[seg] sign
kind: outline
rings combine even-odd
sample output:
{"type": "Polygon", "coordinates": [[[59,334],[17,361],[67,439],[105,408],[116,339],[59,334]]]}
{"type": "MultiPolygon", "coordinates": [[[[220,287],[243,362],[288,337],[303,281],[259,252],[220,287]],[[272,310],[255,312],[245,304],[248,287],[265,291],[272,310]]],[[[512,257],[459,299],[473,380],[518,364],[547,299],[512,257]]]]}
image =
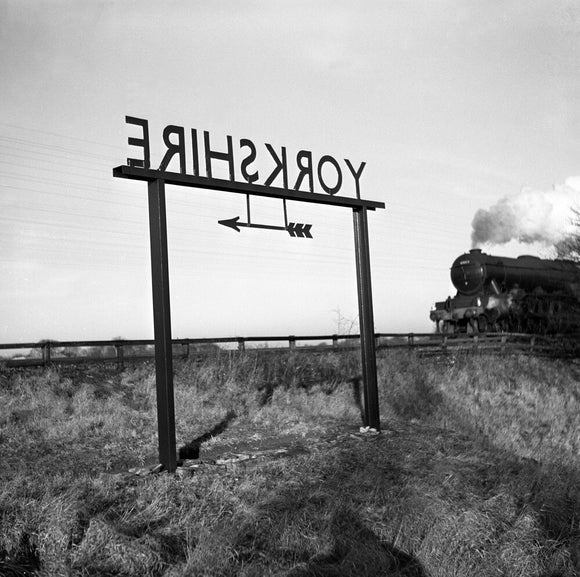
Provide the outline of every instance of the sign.
{"type": "MultiPolygon", "coordinates": [[[[200,140],[197,129],[193,128],[186,130],[183,126],[167,125],[162,132],[162,139],[166,150],[156,170],[166,172],[171,162],[175,160],[181,175],[202,176],[212,180],[216,161],[226,163],[230,182],[242,182],[297,191],[307,189],[309,193],[322,192],[332,196],[340,193],[348,180],[348,184],[353,188],[357,198],[360,198],[360,181],[366,162],[360,162],[356,168],[349,159],[344,159],[344,165],[328,154],[316,159],[311,151],[299,150],[294,157],[290,157],[285,146],[277,148],[268,143],[258,147],[251,139],[241,138],[234,143],[232,136],[226,136],[225,149],[218,150],[214,140],[207,131],[203,131],[203,156],[200,152],[200,140]],[[271,166],[265,173],[254,165],[258,159],[271,166]],[[201,174],[203,164],[205,175],[201,174]]],[[[140,149],[139,158],[127,158],[127,166],[151,169],[151,148],[149,122],[145,119],[126,116],[126,123],[140,127],[140,136],[127,139],[129,144],[140,149]]]]}
{"type": "Polygon", "coordinates": [[[227,135],[225,150],[218,150],[207,131],[203,131],[203,154],[197,129],[192,128],[187,131],[182,126],[166,125],[162,132],[164,152],[157,168],[151,168],[151,148],[149,124],[147,120],[126,115],[126,124],[139,127],[140,135],[128,137],[128,144],[139,149],[138,157],[127,158],[127,164],[113,169],[113,176],[147,182],[148,191],[155,347],[157,405],[160,462],[170,473],[176,470],[176,452],[171,325],[165,191],[166,184],[245,194],[247,198],[247,222],[240,222],[240,216],[218,222],[239,232],[240,227],[281,230],[296,238],[311,238],[311,224],[288,222],[285,202],[289,200],[347,207],[353,210],[353,219],[360,331],[362,373],[364,386],[364,425],[379,430],[380,426],[368,234],[368,211],[386,207],[383,202],[361,199],[360,182],[366,163],[352,163],[348,158],[341,162],[326,154],[316,158],[310,151],[300,150],[292,158],[285,147],[275,148],[269,144],[258,147],[253,141],[243,138],[235,142],[227,135]],[[285,227],[252,223],[250,217],[250,196],[263,196],[283,199],[285,227]],[[214,178],[214,165],[218,162],[226,163],[229,179],[214,178]],[[340,195],[348,183],[355,196],[340,195]],[[179,166],[179,172],[167,171],[171,164],[179,166]],[[269,163],[271,168],[264,172],[262,161],[269,163]],[[205,171],[201,175],[202,160],[205,171]]]}

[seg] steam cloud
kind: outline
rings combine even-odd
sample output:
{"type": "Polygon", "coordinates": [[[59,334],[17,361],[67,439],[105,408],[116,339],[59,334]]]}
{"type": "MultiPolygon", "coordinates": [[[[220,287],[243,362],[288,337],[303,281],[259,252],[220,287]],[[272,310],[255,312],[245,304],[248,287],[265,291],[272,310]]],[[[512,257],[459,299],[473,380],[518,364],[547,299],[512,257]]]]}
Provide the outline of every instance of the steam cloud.
{"type": "Polygon", "coordinates": [[[518,194],[502,198],[488,210],[479,209],[472,220],[472,248],[485,244],[504,244],[514,240],[525,243],[539,242],[548,245],[555,245],[576,230],[571,220],[574,216],[572,209],[580,209],[580,177],[574,177],[566,180],[563,185],[556,185],[551,191],[540,191],[525,186],[518,194]]]}

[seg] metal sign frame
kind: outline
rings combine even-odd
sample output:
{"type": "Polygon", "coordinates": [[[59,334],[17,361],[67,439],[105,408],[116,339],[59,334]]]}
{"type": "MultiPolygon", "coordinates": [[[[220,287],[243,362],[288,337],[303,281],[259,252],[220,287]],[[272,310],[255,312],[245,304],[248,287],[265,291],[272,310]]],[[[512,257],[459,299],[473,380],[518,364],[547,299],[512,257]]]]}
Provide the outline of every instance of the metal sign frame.
{"type": "MultiPolygon", "coordinates": [[[[380,431],[377,377],[368,231],[368,211],[386,207],[384,203],[361,199],[357,187],[357,197],[344,197],[234,181],[151,169],[140,166],[129,165],[113,168],[113,177],[145,181],[148,185],[148,196],[153,303],[159,450],[160,463],[170,472],[174,472],[177,465],[175,426],[172,344],[165,188],[166,184],[237,193],[296,201],[339,206],[351,208],[353,212],[362,371],[364,386],[364,425],[380,431]]],[[[129,144],[135,144],[137,140],[129,138],[129,144]]]]}

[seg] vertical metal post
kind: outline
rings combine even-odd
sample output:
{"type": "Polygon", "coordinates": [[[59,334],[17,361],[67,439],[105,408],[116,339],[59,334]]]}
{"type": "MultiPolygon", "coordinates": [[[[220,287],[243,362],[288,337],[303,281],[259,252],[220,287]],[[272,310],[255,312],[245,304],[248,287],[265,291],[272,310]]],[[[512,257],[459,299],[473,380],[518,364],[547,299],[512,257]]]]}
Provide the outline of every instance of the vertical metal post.
{"type": "Polygon", "coordinates": [[[148,181],[149,217],[154,320],[157,410],[158,420],[159,457],[162,465],[170,472],[174,472],[176,468],[176,449],[175,426],[172,346],[167,238],[165,191],[165,184],[162,179],[148,181]]]}
{"type": "Polygon", "coordinates": [[[369,247],[367,210],[364,206],[353,209],[358,298],[360,334],[361,357],[364,388],[364,425],[380,431],[380,422],[377,379],[376,356],[374,337],[374,326],[370,267],[370,252],[369,247]]]}

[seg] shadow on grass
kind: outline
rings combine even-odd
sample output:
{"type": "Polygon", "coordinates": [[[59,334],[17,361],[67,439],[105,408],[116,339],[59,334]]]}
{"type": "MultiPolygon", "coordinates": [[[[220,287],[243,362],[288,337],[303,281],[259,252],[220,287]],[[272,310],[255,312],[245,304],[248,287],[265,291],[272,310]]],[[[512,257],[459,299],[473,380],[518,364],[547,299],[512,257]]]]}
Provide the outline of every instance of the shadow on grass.
{"type": "MultiPolygon", "coordinates": [[[[263,490],[251,508],[238,514],[235,523],[224,523],[219,531],[235,553],[237,564],[252,566],[252,571],[247,575],[258,575],[263,563],[264,575],[268,565],[270,572],[273,559],[280,569],[274,574],[281,577],[427,577],[428,573],[416,556],[402,548],[397,537],[393,540],[377,532],[376,519],[367,519],[367,505],[377,499],[377,490],[385,495],[399,493],[398,488],[405,482],[406,470],[382,451],[381,458],[377,459],[376,442],[351,439],[346,439],[338,450],[316,454],[294,462],[279,463],[278,467],[283,473],[278,483],[263,490]]],[[[381,528],[394,520],[386,519],[381,528]]],[[[394,535],[392,530],[385,534],[394,535]]]]}
{"type": "MultiPolygon", "coordinates": [[[[503,482],[507,485],[511,483],[513,492],[518,497],[518,505],[523,508],[527,506],[534,510],[545,536],[560,547],[565,547],[569,552],[571,562],[576,570],[580,569],[580,528],[578,521],[580,514],[580,472],[576,468],[562,464],[541,463],[533,459],[508,454],[503,457],[505,463],[501,470],[511,476],[503,482]]],[[[555,577],[561,574],[553,573],[555,577]]]]}
{"type": "Polygon", "coordinates": [[[316,555],[307,562],[296,567],[285,573],[285,577],[377,577],[387,575],[391,577],[428,577],[421,564],[416,558],[391,544],[383,542],[368,528],[361,521],[354,512],[347,509],[341,509],[334,513],[330,523],[330,534],[333,544],[329,552],[316,555]]]}
{"type": "MultiPolygon", "coordinates": [[[[392,358],[396,365],[395,377],[405,371],[412,379],[390,379],[389,403],[397,415],[409,422],[421,421],[429,426],[431,416],[435,417],[433,423],[449,422],[466,436],[465,448],[458,453],[471,454],[473,461],[470,471],[466,465],[463,472],[471,491],[485,498],[507,492],[514,500],[517,512],[525,516],[526,508],[532,511],[545,540],[556,548],[567,549],[575,570],[580,569],[580,468],[574,456],[577,436],[573,431],[569,438],[570,460],[555,457],[542,461],[541,443],[546,430],[541,431],[542,423],[531,419],[532,412],[520,418],[509,412],[508,407],[518,407],[516,389],[521,388],[526,400],[525,410],[533,411],[538,404],[546,403],[551,389],[557,389],[559,382],[572,383],[578,380],[577,367],[553,364],[534,358],[489,358],[456,355],[444,358],[444,363],[437,365],[422,362],[417,356],[392,358]],[[476,410],[491,391],[496,395],[487,412],[476,410]],[[517,434],[525,441],[525,446],[519,445],[517,434]],[[449,391],[449,383],[458,383],[453,386],[449,391]],[[534,446],[534,435],[539,443],[534,446]],[[526,455],[535,455],[538,460],[526,455]]],[[[553,424],[548,422],[550,407],[546,406],[545,427],[553,424]]],[[[569,395],[573,398],[576,390],[570,385],[569,395]]],[[[564,419],[568,416],[563,411],[560,418],[564,419]]],[[[561,574],[555,571],[553,577],[561,574]]]]}
{"type": "Polygon", "coordinates": [[[200,451],[201,444],[208,441],[212,438],[222,434],[228,427],[231,421],[233,421],[237,416],[234,410],[230,410],[222,420],[209,431],[192,440],[179,448],[179,460],[190,459],[198,459],[200,451]]]}
{"type": "Polygon", "coordinates": [[[359,412],[361,419],[361,424],[366,425],[366,420],[364,407],[363,405],[362,392],[364,388],[364,383],[362,378],[363,377],[359,375],[349,380],[349,382],[352,386],[352,390],[353,400],[359,412]]]}
{"type": "Polygon", "coordinates": [[[40,566],[40,562],[36,548],[31,544],[29,534],[25,533],[22,537],[16,554],[11,556],[4,552],[0,551],[0,575],[5,576],[23,577],[35,575],[40,566]]]}

